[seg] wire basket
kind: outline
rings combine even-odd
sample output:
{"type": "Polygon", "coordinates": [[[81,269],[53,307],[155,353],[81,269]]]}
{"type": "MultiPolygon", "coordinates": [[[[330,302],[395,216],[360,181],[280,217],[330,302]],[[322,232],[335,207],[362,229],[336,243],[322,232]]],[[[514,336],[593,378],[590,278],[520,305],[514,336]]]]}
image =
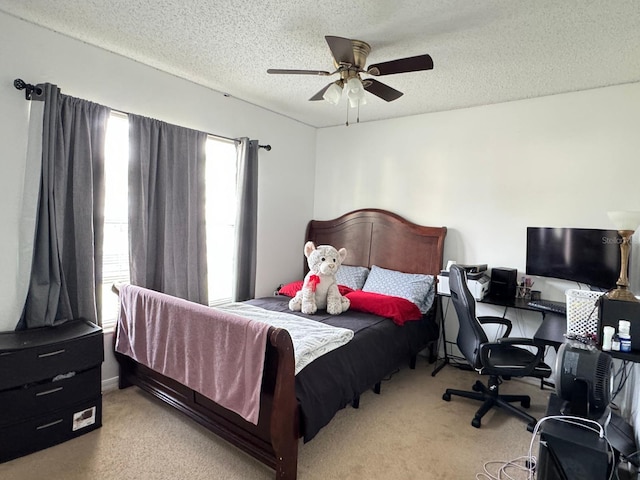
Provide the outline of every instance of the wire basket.
{"type": "Polygon", "coordinates": [[[598,311],[597,302],[599,297],[605,293],[586,290],[574,289],[570,289],[565,292],[566,296],[567,316],[567,333],[582,336],[590,334],[596,335],[598,327],[598,311]]]}

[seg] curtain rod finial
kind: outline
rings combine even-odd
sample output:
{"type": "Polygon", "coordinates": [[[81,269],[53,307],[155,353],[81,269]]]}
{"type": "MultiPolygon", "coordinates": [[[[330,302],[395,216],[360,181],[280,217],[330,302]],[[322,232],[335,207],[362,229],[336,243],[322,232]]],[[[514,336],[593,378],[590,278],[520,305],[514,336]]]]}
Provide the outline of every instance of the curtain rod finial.
{"type": "Polygon", "coordinates": [[[25,82],[19,78],[14,80],[13,84],[16,89],[21,90],[25,90],[25,98],[31,101],[32,93],[35,92],[37,96],[42,94],[42,89],[38,87],[31,84],[25,82]]]}

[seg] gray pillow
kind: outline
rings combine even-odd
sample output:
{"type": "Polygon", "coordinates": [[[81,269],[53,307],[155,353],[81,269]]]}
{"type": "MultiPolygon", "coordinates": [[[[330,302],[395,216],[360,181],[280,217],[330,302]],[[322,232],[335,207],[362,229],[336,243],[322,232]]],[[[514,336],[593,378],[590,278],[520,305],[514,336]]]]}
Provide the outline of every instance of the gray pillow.
{"type": "Polygon", "coordinates": [[[432,275],[420,274],[410,274],[392,270],[386,269],[373,265],[362,290],[364,291],[394,296],[404,298],[415,303],[423,314],[427,313],[433,301],[435,294],[433,291],[434,278],[432,275]]]}
{"type": "Polygon", "coordinates": [[[361,290],[363,287],[369,273],[369,269],[365,267],[359,266],[341,265],[336,274],[336,280],[338,285],[343,285],[355,290],[361,290]]]}

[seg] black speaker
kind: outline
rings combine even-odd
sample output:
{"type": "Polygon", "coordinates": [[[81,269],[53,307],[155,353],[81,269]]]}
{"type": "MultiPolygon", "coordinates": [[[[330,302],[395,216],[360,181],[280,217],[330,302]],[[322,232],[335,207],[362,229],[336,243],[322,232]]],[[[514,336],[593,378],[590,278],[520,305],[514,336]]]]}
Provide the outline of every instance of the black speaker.
{"type": "Polygon", "coordinates": [[[633,302],[617,300],[611,300],[603,296],[599,298],[598,345],[602,346],[603,330],[603,326],[611,326],[618,330],[618,324],[619,320],[626,320],[630,322],[631,347],[633,353],[640,353],[640,302],[633,302]]]}
{"type": "Polygon", "coordinates": [[[495,298],[504,299],[515,299],[517,283],[517,269],[505,268],[493,268],[491,272],[490,295],[495,298]]]}

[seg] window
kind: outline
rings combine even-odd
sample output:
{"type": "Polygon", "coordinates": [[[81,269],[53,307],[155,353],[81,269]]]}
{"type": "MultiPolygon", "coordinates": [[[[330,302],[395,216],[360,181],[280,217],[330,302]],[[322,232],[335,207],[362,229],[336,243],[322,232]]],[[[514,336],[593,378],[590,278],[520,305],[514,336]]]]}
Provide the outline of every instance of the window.
{"type": "Polygon", "coordinates": [[[236,150],[235,143],[208,137],[206,152],[206,225],[208,268],[208,292],[209,304],[212,305],[230,301],[232,294],[234,243],[236,208],[236,150]]]}
{"type": "MultiPolygon", "coordinates": [[[[105,329],[113,327],[117,318],[118,310],[117,296],[110,291],[113,283],[129,281],[128,213],[128,120],[126,115],[112,111],[107,127],[105,150],[105,193],[102,302],[102,322],[105,329]]],[[[207,138],[206,153],[206,224],[208,275],[208,293],[210,306],[231,300],[233,273],[233,251],[235,230],[236,204],[236,148],[234,142],[223,140],[211,136],[207,138]]]]}
{"type": "Polygon", "coordinates": [[[102,322],[104,328],[112,327],[117,319],[118,309],[117,297],[110,289],[115,282],[129,282],[128,217],[128,188],[127,184],[128,172],[128,117],[123,114],[112,112],[107,125],[105,144],[105,187],[104,220],[102,304],[102,322]]]}

